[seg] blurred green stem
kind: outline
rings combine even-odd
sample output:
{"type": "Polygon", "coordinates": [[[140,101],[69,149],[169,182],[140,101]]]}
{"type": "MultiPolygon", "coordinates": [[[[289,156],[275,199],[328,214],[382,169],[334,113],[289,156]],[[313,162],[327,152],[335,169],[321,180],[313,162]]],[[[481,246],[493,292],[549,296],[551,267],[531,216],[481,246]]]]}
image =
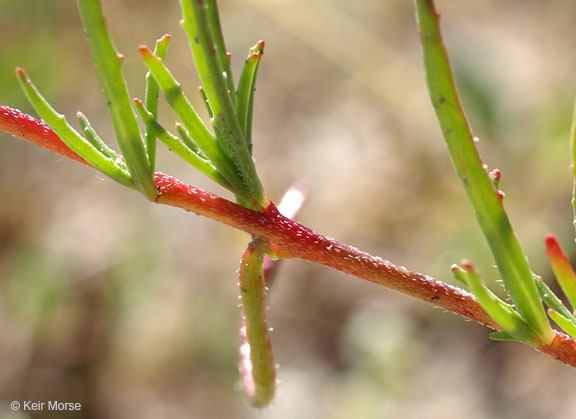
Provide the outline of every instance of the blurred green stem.
{"type": "Polygon", "coordinates": [[[570,169],[574,177],[573,186],[572,199],[573,213],[574,215],[573,224],[576,231],[576,101],[575,99],[574,107],[572,115],[572,120],[570,134],[571,161],[570,169]]]}

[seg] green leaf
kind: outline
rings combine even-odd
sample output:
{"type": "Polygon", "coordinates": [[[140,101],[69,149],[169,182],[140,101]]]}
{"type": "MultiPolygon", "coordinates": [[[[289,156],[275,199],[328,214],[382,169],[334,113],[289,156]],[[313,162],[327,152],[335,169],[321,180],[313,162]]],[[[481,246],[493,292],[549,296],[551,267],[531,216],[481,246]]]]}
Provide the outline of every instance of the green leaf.
{"type": "Polygon", "coordinates": [[[202,98],[209,116],[211,119],[213,116],[212,111],[209,105],[207,97],[203,88],[200,86],[198,89],[199,92],[202,98]]]}
{"type": "Polygon", "coordinates": [[[226,76],[224,77],[228,92],[234,105],[235,102],[234,93],[234,86],[233,77],[231,69],[231,55],[227,52],[221,27],[219,14],[216,0],[204,0],[205,2],[207,20],[209,26],[217,56],[221,67],[226,76]]]}
{"type": "Polygon", "coordinates": [[[497,341],[519,341],[507,332],[494,332],[489,335],[490,340],[491,339],[497,341]]]}
{"type": "Polygon", "coordinates": [[[241,194],[243,185],[242,181],[238,174],[234,165],[230,159],[222,150],[209,130],[203,122],[183,92],[181,86],[166,67],[162,59],[154,55],[148,48],[143,46],[140,51],[143,60],[158,83],[159,87],[165,95],[167,101],[177,114],[187,131],[194,141],[202,151],[220,172],[235,189],[235,193],[241,194]]]}
{"type": "Polygon", "coordinates": [[[236,114],[231,96],[233,92],[229,91],[214,41],[210,28],[205,2],[194,0],[180,0],[183,16],[182,25],[187,34],[199,77],[213,115],[212,124],[218,141],[222,148],[230,158],[235,166],[242,180],[246,194],[240,197],[245,200],[255,209],[261,210],[267,207],[269,203],[256,172],[254,162],[248,148],[244,133],[241,128],[236,114]]]}
{"type": "Polygon", "coordinates": [[[176,128],[182,142],[186,147],[199,156],[205,160],[209,160],[205,154],[202,151],[191,137],[183,125],[179,123],[176,123],[176,128]]]}
{"type": "Polygon", "coordinates": [[[140,100],[136,99],[134,101],[136,109],[146,125],[147,129],[154,137],[159,139],[172,151],[184,160],[211,179],[230,190],[230,185],[211,164],[211,163],[187,147],[175,136],[169,132],[153,117],[152,113],[147,111],[140,100]]]}
{"type": "Polygon", "coordinates": [[[510,305],[501,300],[488,289],[481,280],[479,275],[471,263],[467,262],[463,262],[462,267],[453,264],[452,270],[457,279],[467,284],[484,309],[496,323],[517,340],[532,346],[540,346],[542,342],[540,337],[510,305]]]}
{"type": "Polygon", "coordinates": [[[118,164],[123,168],[123,169],[127,171],[127,169],[124,162],[119,159],[117,153],[113,150],[108,147],[99,137],[87,118],[82,112],[77,112],[77,118],[79,123],[86,136],[86,140],[102,154],[107,157],[122,162],[118,164]]]}
{"type": "Polygon", "coordinates": [[[79,9],[102,88],[106,99],[116,135],[117,141],[135,185],[148,199],[154,200],[157,194],[154,184],[154,175],[146,151],[144,142],[138,126],[136,114],[132,107],[129,92],[121,69],[123,57],[118,54],[109,35],[99,0],[78,0],[79,9]]]}
{"type": "Polygon", "coordinates": [[[553,309],[567,318],[576,323],[576,318],[553,292],[541,278],[535,275],[535,281],[540,295],[542,299],[548,307],[553,309]]]}
{"type": "Polygon", "coordinates": [[[576,339],[576,324],[572,321],[565,317],[561,314],[552,309],[548,309],[548,313],[553,320],[567,333],[573,338],[576,339]]]}
{"type": "Polygon", "coordinates": [[[29,101],[40,116],[54,131],[62,140],[63,142],[92,166],[100,171],[107,176],[121,184],[129,187],[134,188],[135,186],[129,173],[125,170],[122,162],[114,153],[112,157],[107,150],[106,154],[101,150],[97,148],[71,127],[63,115],[59,114],[46,100],[40,93],[27,76],[23,69],[17,69],[17,77],[29,101]]]}
{"type": "Polygon", "coordinates": [[[515,234],[503,206],[501,197],[490,178],[479,155],[472,133],[460,101],[454,81],[450,64],[443,42],[439,26],[439,15],[436,11],[432,0],[416,0],[417,14],[427,79],[430,96],[455,168],[473,207],[479,224],[489,245],[504,284],[520,314],[541,338],[543,342],[550,343],[555,336],[549,323],[537,291],[528,262],[515,234]]]}
{"type": "Polygon", "coordinates": [[[245,135],[250,152],[252,152],[252,128],[253,106],[256,78],[260,60],[264,50],[264,41],[259,41],[255,46],[250,49],[250,53],[246,60],[239,82],[237,92],[237,103],[236,108],[241,128],[245,135]]]}
{"type": "MultiPolygon", "coordinates": [[[[144,103],[146,108],[152,115],[154,119],[158,119],[158,105],[159,87],[156,81],[149,71],[146,75],[145,99],[144,103]]],[[[156,137],[151,133],[149,128],[147,126],[145,133],[145,139],[146,149],[152,171],[155,171],[156,149],[156,137]]],[[[156,41],[156,46],[154,52],[154,54],[163,59],[165,58],[171,37],[168,33],[156,41]]]]}

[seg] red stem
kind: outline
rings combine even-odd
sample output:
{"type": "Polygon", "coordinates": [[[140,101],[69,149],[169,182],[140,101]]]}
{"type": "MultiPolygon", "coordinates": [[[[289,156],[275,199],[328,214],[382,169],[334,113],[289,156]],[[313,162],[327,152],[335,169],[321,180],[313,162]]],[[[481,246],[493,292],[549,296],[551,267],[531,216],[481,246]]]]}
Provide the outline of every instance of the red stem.
{"type": "Polygon", "coordinates": [[[54,132],[51,128],[31,116],[6,106],[0,104],[0,129],[16,136],[43,147],[69,158],[87,165],[89,164],[69,148],[54,132]]]}
{"type": "MultiPolygon", "coordinates": [[[[401,292],[458,314],[497,330],[502,330],[486,313],[472,294],[419,273],[414,272],[324,236],[280,214],[272,203],[264,212],[253,211],[220,197],[179,181],[163,173],[155,173],[155,183],[159,194],[155,202],[188,210],[226,224],[268,241],[273,252],[281,258],[298,258],[318,263],[401,292]]],[[[41,122],[19,111],[0,105],[0,129],[54,151],[60,154],[86,164],[83,160],[66,146],[51,129],[41,122]]],[[[556,336],[551,344],[540,346],[538,350],[576,368],[576,341],[556,331],[556,336]]]]}

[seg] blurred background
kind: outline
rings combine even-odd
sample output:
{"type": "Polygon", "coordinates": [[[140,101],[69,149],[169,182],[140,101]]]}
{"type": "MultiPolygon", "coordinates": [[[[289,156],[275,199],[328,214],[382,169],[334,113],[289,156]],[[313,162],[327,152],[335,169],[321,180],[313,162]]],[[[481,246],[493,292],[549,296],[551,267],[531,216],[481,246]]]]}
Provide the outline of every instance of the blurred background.
{"type": "MultiPolygon", "coordinates": [[[[487,329],[384,288],[301,260],[283,261],[271,296],[269,315],[279,372],[278,395],[269,408],[254,411],[243,397],[238,379],[237,350],[239,316],[236,271],[248,235],[174,208],[150,205],[140,196],[65,158],[0,133],[0,418],[330,418],[576,418],[575,373],[571,369],[520,344],[490,342],[487,329]],[[81,402],[81,413],[12,412],[8,404],[13,400],[81,402]]],[[[276,202],[295,181],[308,187],[309,197],[298,219],[315,230],[420,272],[454,284],[449,267],[465,257],[475,262],[486,280],[501,293],[493,263],[450,162],[426,92],[412,4],[404,0],[350,2],[343,0],[221,0],[220,7],[228,47],[233,55],[236,81],[248,48],[261,38],[267,40],[255,100],[254,151],[259,173],[270,197],[276,202]]],[[[543,235],[554,232],[567,249],[574,253],[568,143],[576,58],[576,3],[570,0],[457,2],[439,0],[443,29],[465,105],[488,167],[502,169],[506,207],[535,272],[554,285],[544,254],[543,235]]],[[[112,142],[112,130],[73,0],[0,0],[0,102],[35,115],[16,83],[14,68],[23,66],[40,89],[69,120],[81,109],[103,137],[112,142]]],[[[198,83],[175,1],[103,0],[117,48],[126,55],[125,68],[132,95],[142,98],[145,70],[136,49],[170,31],[174,37],[166,61],[200,109],[198,83]]],[[[231,197],[160,147],[158,169],[223,196],[231,197]]],[[[172,128],[175,115],[164,105],[161,119],[172,128]]]]}

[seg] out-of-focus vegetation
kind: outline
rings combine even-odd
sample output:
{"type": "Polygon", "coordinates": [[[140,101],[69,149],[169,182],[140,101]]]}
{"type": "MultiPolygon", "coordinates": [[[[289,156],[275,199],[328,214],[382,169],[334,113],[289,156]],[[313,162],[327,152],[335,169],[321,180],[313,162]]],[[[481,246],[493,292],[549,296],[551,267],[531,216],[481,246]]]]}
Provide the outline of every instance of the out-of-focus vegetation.
{"type": "MultiPolygon", "coordinates": [[[[83,403],[82,418],[437,418],[539,418],[576,416],[573,371],[520,345],[488,341],[486,329],[374,285],[302,261],[284,261],[270,299],[270,315],[281,383],[276,401],[262,413],[253,411],[238,390],[236,345],[238,321],[236,269],[247,235],[176,209],[151,205],[141,197],[79,165],[2,134],[0,148],[0,418],[54,417],[54,412],[11,413],[10,400],[73,401],[83,403]]],[[[412,5],[404,0],[379,1],[228,0],[220,4],[225,33],[237,73],[250,45],[263,38],[267,44],[259,75],[254,124],[254,152],[259,172],[270,197],[275,201],[294,180],[307,184],[311,196],[299,219],[307,226],[414,270],[451,282],[450,265],[464,257],[474,261],[489,282],[497,275],[448,157],[426,92],[412,5]]],[[[506,208],[537,274],[551,276],[544,255],[543,236],[548,232],[556,233],[568,250],[572,245],[568,135],[576,59],[575,2],[567,1],[488,2],[437,2],[443,16],[444,34],[466,106],[487,164],[502,169],[506,208]]],[[[60,111],[72,117],[81,109],[104,137],[111,138],[111,128],[73,0],[0,0],[0,102],[31,113],[14,77],[14,67],[23,66],[60,111]]],[[[137,47],[171,31],[173,38],[167,61],[193,98],[197,85],[176,2],[124,0],[103,2],[119,50],[126,55],[125,68],[133,96],[143,96],[145,66],[138,59],[137,47]]],[[[160,147],[159,168],[192,184],[229,196],[160,147]]],[[[169,127],[172,116],[165,106],[161,117],[169,127]]]]}

